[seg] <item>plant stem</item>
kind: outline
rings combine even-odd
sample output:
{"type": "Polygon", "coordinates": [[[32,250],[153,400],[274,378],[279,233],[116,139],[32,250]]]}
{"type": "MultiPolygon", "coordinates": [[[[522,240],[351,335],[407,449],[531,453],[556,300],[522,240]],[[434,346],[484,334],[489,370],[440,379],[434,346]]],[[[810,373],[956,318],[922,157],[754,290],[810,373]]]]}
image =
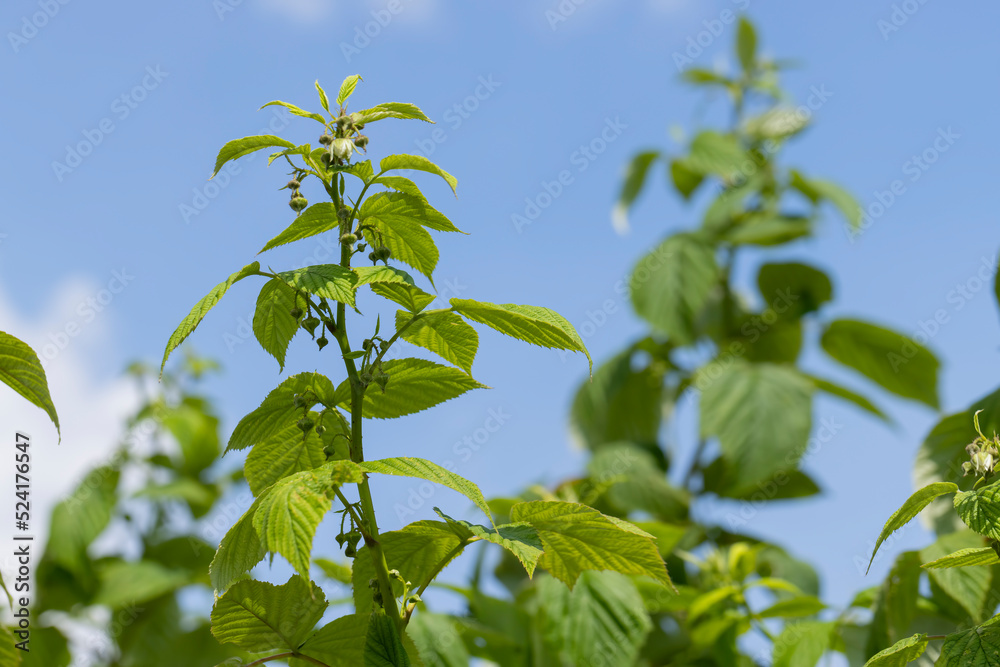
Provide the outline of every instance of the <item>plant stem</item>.
{"type": "MultiPolygon", "coordinates": [[[[358,486],[363,518],[362,528],[364,540],[372,559],[381,594],[383,608],[393,620],[398,633],[401,629],[402,620],[399,613],[388,572],[388,567],[385,555],[378,540],[379,532],[368,479],[366,474],[364,480],[358,486]]],[[[354,359],[345,358],[351,352],[349,340],[346,329],[346,305],[338,301],[336,321],[336,337],[343,355],[351,391],[351,437],[350,450],[351,460],[357,463],[364,461],[363,440],[363,400],[366,386],[361,382],[354,359]]],[[[350,245],[342,244],[340,266],[349,269],[352,255],[350,245]]],[[[334,185],[331,189],[335,205],[339,210],[341,203],[338,189],[334,185]]],[[[352,221],[345,223],[350,225],[352,221]]]]}
{"type": "Polygon", "coordinates": [[[309,656],[292,651],[265,657],[259,659],[247,664],[246,667],[252,667],[276,660],[293,657],[323,667],[330,667],[329,665],[309,656]]]}

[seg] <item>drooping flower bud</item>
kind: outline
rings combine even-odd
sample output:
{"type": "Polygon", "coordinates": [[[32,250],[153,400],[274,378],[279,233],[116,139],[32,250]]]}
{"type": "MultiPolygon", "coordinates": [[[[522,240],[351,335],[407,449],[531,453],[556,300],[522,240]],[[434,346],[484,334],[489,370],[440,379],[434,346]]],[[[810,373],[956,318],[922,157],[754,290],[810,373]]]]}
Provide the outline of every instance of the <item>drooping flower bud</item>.
{"type": "Polygon", "coordinates": [[[332,152],[334,156],[342,160],[349,160],[355,148],[354,144],[351,140],[344,138],[338,138],[333,140],[331,147],[332,152]]]}

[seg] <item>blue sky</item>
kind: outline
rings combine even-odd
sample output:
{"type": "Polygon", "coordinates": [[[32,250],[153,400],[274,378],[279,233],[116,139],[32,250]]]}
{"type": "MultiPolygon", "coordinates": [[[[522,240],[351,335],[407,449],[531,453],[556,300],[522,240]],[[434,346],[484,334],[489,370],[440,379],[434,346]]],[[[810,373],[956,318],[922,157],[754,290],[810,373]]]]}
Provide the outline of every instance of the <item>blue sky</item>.
{"type": "MultiPolygon", "coordinates": [[[[819,265],[834,274],[837,299],[827,316],[863,317],[913,335],[942,308],[949,317],[928,343],[942,358],[941,394],[944,411],[958,410],[996,385],[998,315],[990,284],[997,247],[994,206],[997,132],[995,79],[997,6],[933,2],[772,3],[677,0],[456,3],[422,0],[327,3],[316,0],[208,0],[147,3],[8,2],[0,9],[3,153],[0,165],[0,325],[41,349],[63,420],[63,444],[42,444],[36,477],[43,508],[88,464],[101,459],[132,399],[118,372],[132,359],[158,360],[168,335],[193,304],[291,221],[283,171],[259,158],[238,163],[239,173],[206,182],[219,146],[277,123],[293,142],[316,142],[316,125],[256,108],[274,98],[317,109],[313,80],[333,90],[348,73],[365,77],[353,100],[356,108],[384,101],[413,101],[439,124],[386,121],[370,127],[372,155],[421,151],[460,179],[457,200],[440,182],[426,181],[431,201],[472,236],[439,237],[442,259],[435,274],[441,295],[552,306],[580,328],[598,362],[643,330],[616,286],[639,256],[667,233],[697,223],[697,211],[666,193],[661,172],[633,212],[629,234],[615,233],[610,214],[626,159],[644,147],[677,149],[675,125],[687,131],[717,118],[718,106],[679,82],[674,58],[700,37],[706,46],[692,58],[699,67],[727,66],[734,30],[725,13],[745,9],[758,25],[765,53],[800,61],[783,82],[800,103],[823,90],[812,128],[787,150],[787,162],[846,185],[868,207],[898,179],[904,188],[853,244],[832,215],[816,237],[780,252],[819,265]],[[571,176],[531,224],[517,229],[511,219],[554,185],[564,170],[571,176]],[[579,151],[604,133],[604,150],[590,158],[579,151]]],[[[515,343],[484,330],[474,375],[491,387],[397,424],[373,424],[367,441],[369,457],[408,453],[456,465],[459,473],[480,483],[488,497],[574,474],[586,458],[569,443],[565,420],[573,390],[586,374],[586,360],[515,343]],[[476,437],[496,413],[505,423],[467,458],[455,444],[476,437]]],[[[819,499],[762,509],[744,529],[777,541],[820,567],[829,599],[842,603],[886,572],[887,555],[866,579],[858,570],[885,518],[908,496],[915,448],[936,417],[926,409],[873,392],[898,421],[889,429],[834,402],[817,401],[814,421],[833,420],[837,432],[806,464],[827,492],[819,499]]],[[[208,384],[229,428],[281,380],[276,363],[245,337],[256,292],[240,284],[206,320],[191,340],[200,352],[220,359],[226,373],[208,384]]],[[[465,504],[443,490],[404,520],[394,511],[415,485],[379,481],[381,524],[390,529],[431,513],[433,503],[460,514],[465,504]]],[[[49,438],[44,421],[5,394],[0,399],[2,423],[49,438]]],[[[287,367],[337,373],[335,358],[298,341],[287,367]]],[[[301,264],[323,248],[309,241],[264,256],[275,267],[301,264]]],[[[864,387],[856,377],[809,353],[807,367],[864,387]]],[[[928,536],[915,526],[905,531],[888,553],[928,543],[928,536]]],[[[692,426],[683,420],[664,437],[687,444],[692,426]]],[[[749,290],[757,256],[736,268],[749,290]]],[[[382,312],[371,297],[359,304],[368,313],[382,312]]],[[[698,509],[708,518],[727,511],[715,506],[698,509]]]]}

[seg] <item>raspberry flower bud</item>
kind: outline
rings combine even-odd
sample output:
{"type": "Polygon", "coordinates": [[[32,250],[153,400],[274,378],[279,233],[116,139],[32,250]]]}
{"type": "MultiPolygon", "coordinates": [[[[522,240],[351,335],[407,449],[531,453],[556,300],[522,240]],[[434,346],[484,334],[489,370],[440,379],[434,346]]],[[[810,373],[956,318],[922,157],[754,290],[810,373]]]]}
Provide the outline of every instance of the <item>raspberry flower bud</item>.
{"type": "Polygon", "coordinates": [[[319,138],[319,142],[321,145],[328,146],[333,142],[334,138],[333,136],[327,133],[323,133],[319,138]]]}
{"type": "Polygon", "coordinates": [[[308,200],[300,195],[297,195],[290,200],[289,204],[292,209],[296,212],[300,212],[305,209],[308,205],[308,200]]]}
{"type": "Polygon", "coordinates": [[[336,138],[332,144],[331,149],[334,156],[342,160],[349,160],[355,148],[354,144],[351,140],[344,138],[336,138]]]}

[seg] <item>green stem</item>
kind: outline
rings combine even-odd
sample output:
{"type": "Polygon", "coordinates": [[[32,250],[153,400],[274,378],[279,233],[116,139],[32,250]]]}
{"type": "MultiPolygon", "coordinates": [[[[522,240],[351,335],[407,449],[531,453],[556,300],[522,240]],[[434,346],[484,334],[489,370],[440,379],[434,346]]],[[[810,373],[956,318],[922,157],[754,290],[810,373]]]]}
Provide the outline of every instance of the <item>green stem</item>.
{"type": "Polygon", "coordinates": [[[252,667],[276,660],[293,657],[322,667],[330,667],[329,665],[309,656],[294,651],[286,652],[285,653],[277,654],[258,659],[253,662],[247,664],[246,667],[252,667]]]}
{"type": "MultiPolygon", "coordinates": [[[[364,540],[372,559],[385,611],[394,621],[394,626],[400,633],[402,620],[399,613],[388,572],[388,567],[384,552],[379,541],[379,532],[368,479],[366,474],[364,480],[358,486],[363,518],[362,528],[364,540]]],[[[364,461],[363,440],[363,400],[366,386],[361,382],[354,359],[346,358],[351,352],[350,343],[346,329],[346,308],[344,303],[338,302],[336,322],[336,338],[343,355],[351,392],[351,437],[350,450],[351,460],[357,463],[364,461]]],[[[346,244],[342,244],[340,265],[349,269],[352,253],[351,248],[346,244]]],[[[334,203],[339,211],[341,204],[339,193],[336,187],[332,187],[334,203]]]]}
{"type": "Polygon", "coordinates": [[[371,365],[373,366],[378,364],[391,347],[406,330],[416,321],[428,315],[447,312],[452,312],[454,308],[444,308],[421,312],[416,314],[402,326],[395,333],[387,342],[383,350],[382,348],[371,365]]]}

